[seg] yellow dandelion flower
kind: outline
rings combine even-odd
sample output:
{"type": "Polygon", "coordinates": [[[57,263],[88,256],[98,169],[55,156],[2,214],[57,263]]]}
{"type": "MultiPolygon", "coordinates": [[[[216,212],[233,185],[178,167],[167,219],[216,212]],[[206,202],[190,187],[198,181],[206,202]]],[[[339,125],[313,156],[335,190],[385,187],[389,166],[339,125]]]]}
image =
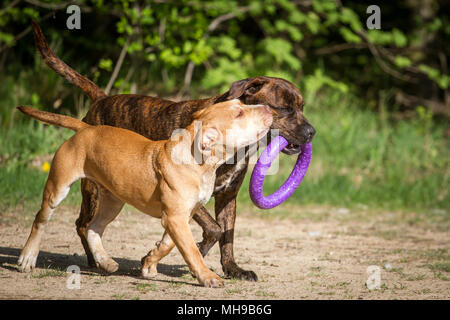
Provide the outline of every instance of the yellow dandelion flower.
{"type": "Polygon", "coordinates": [[[42,166],[42,170],[45,172],[48,172],[50,170],[50,166],[49,162],[45,161],[42,166]]]}

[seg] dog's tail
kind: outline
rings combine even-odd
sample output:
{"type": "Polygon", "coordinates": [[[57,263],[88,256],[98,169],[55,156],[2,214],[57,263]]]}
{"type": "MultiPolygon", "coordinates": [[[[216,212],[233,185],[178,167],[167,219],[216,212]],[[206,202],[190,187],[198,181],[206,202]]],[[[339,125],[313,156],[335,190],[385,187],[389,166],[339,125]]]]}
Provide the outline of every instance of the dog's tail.
{"type": "Polygon", "coordinates": [[[39,110],[29,107],[25,106],[19,106],[18,109],[25,114],[45,123],[59,126],[70,129],[76,131],[90,126],[82,121],[71,117],[52,113],[39,110]]]}
{"type": "Polygon", "coordinates": [[[38,23],[32,20],[32,28],[34,36],[36,46],[41,56],[47,65],[57,73],[73,84],[79,87],[83,92],[87,94],[92,101],[94,101],[107,96],[97,85],[87,78],[83,76],[71,68],[55,55],[48,45],[41,29],[38,23]]]}

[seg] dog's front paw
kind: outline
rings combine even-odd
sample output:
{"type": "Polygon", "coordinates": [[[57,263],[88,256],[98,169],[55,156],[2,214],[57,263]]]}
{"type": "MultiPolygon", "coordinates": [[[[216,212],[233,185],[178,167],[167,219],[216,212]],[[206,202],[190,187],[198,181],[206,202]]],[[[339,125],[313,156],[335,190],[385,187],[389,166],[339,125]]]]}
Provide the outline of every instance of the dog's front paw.
{"type": "Polygon", "coordinates": [[[108,273],[113,273],[117,271],[119,267],[119,264],[112,259],[110,258],[103,260],[102,262],[98,263],[98,267],[108,273]]]}
{"type": "Polygon", "coordinates": [[[244,270],[238,266],[234,263],[229,263],[231,264],[224,265],[223,268],[224,273],[226,277],[228,277],[242,280],[253,281],[258,281],[258,278],[255,272],[248,270],[244,270]]]}
{"type": "Polygon", "coordinates": [[[157,262],[153,261],[154,260],[152,255],[150,254],[146,256],[144,256],[141,260],[141,266],[142,264],[141,272],[142,276],[147,279],[152,278],[153,278],[158,275],[157,268],[157,262]]]}
{"type": "Polygon", "coordinates": [[[211,272],[212,273],[206,276],[200,277],[199,278],[199,283],[205,287],[210,288],[220,288],[224,287],[224,281],[218,276],[215,273],[211,272]]]}
{"type": "Polygon", "coordinates": [[[152,265],[148,266],[143,266],[141,270],[141,273],[144,278],[149,279],[156,277],[158,273],[157,270],[156,265],[152,265]]]}
{"type": "Polygon", "coordinates": [[[38,253],[32,250],[28,251],[27,250],[23,250],[18,260],[19,271],[24,272],[29,272],[33,269],[35,268],[37,259],[38,253]]]}

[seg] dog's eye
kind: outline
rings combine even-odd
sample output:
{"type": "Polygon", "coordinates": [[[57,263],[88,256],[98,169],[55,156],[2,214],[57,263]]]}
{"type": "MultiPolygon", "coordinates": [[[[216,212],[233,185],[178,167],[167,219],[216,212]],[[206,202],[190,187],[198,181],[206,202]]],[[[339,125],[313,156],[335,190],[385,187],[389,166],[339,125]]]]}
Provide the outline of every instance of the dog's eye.
{"type": "Polygon", "coordinates": [[[275,107],[278,112],[282,115],[286,116],[291,114],[295,112],[294,111],[293,108],[286,106],[277,106],[275,107]]]}
{"type": "Polygon", "coordinates": [[[237,118],[242,117],[244,114],[244,112],[241,108],[239,112],[236,117],[237,118]]]}

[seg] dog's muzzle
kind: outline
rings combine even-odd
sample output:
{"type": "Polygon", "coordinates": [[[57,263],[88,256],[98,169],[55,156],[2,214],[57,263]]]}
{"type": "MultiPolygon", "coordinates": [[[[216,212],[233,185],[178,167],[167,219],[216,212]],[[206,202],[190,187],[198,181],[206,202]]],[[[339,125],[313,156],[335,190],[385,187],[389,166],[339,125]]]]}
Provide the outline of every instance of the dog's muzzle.
{"type": "Polygon", "coordinates": [[[311,142],[316,132],[316,131],[312,125],[308,124],[305,124],[300,127],[300,131],[298,135],[301,140],[300,143],[291,143],[290,139],[286,137],[285,138],[290,142],[287,147],[282,150],[283,153],[289,155],[297,154],[299,153],[301,149],[301,145],[311,142]]]}

